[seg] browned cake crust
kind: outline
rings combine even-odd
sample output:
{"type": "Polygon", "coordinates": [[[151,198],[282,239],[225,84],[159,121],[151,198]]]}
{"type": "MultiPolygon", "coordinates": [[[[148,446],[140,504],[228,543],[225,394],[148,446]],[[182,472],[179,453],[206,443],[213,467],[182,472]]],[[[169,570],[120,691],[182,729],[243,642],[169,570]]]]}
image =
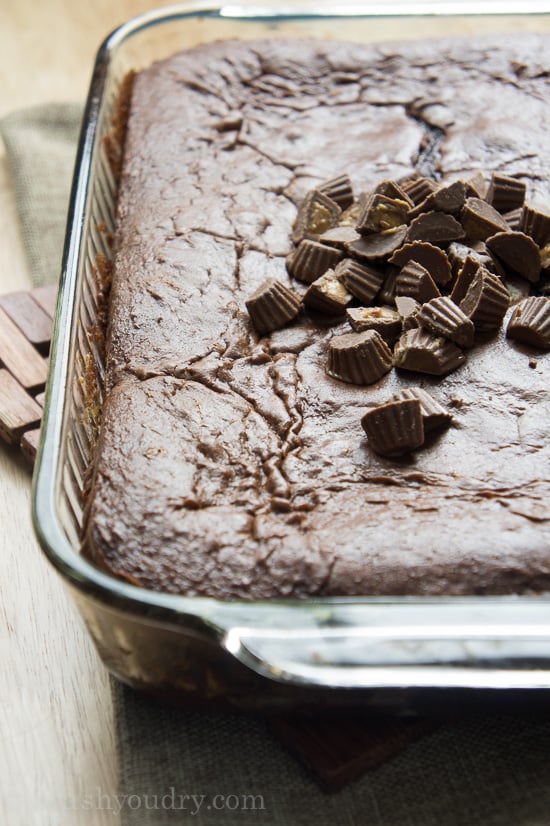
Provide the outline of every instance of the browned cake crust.
{"type": "Polygon", "coordinates": [[[135,79],[120,188],[108,345],[110,387],[98,449],[86,537],[87,552],[105,569],[152,589],[235,598],[318,595],[511,593],[547,590],[550,583],[550,522],[548,356],[541,353],[529,364],[530,349],[505,340],[503,331],[475,347],[465,364],[442,380],[393,370],[369,388],[330,379],[324,370],[329,339],[349,327],[303,316],[284,329],[260,338],[252,329],[244,301],[269,275],[296,289],[284,266],[297,202],[317,183],[347,171],[358,189],[369,191],[381,178],[401,178],[416,169],[430,176],[454,178],[480,169],[523,178],[529,194],[549,203],[550,131],[548,40],[531,35],[506,40],[475,39],[394,46],[278,42],[213,44],[182,53],[139,74],[135,79]],[[360,422],[364,411],[399,389],[420,383],[453,412],[454,426],[408,458],[383,459],[369,450],[360,422]]]}

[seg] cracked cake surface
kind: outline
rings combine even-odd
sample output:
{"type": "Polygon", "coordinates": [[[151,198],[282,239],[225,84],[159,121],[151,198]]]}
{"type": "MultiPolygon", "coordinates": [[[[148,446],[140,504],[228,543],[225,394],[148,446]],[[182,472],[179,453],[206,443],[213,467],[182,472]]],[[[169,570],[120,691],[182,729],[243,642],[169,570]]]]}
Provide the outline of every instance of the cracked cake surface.
{"type": "MultiPolygon", "coordinates": [[[[443,379],[423,376],[421,385],[453,412],[453,427],[415,456],[388,460],[369,452],[361,425],[362,413],[402,389],[419,383],[418,374],[390,373],[366,388],[328,377],[324,367],[330,338],[351,328],[345,323],[303,317],[270,334],[259,337],[250,324],[244,301],[269,277],[303,292],[285,268],[297,203],[316,185],[345,171],[359,190],[368,191],[382,179],[399,179],[414,172],[444,180],[495,171],[524,180],[530,195],[550,204],[550,87],[547,38],[528,35],[372,46],[306,41],[225,42],[197,47],[144,70],[134,80],[119,194],[107,346],[108,390],[96,456],[85,538],[86,552],[105,569],[147,588],[228,598],[324,595],[513,593],[547,591],[550,581],[550,519],[548,355],[539,354],[534,369],[524,348],[506,341],[503,330],[479,344],[460,368],[443,379]]],[[[516,301],[530,290],[527,282],[517,290],[516,301]]]]}

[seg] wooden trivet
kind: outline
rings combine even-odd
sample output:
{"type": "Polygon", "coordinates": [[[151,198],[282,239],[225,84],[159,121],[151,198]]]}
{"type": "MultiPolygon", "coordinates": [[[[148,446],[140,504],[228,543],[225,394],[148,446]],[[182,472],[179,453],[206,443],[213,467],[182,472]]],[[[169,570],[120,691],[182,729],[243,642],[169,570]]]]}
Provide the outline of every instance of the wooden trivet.
{"type": "Polygon", "coordinates": [[[39,431],[48,366],[47,360],[57,289],[56,285],[34,288],[30,292],[19,291],[0,296],[0,437],[10,445],[18,446],[31,464],[35,459],[39,436],[39,431]]]}
{"type": "MultiPolygon", "coordinates": [[[[322,788],[334,792],[403,751],[410,743],[434,729],[435,723],[425,719],[375,718],[346,711],[314,714],[299,713],[270,715],[268,719],[269,728],[276,738],[308,767],[322,788]]],[[[31,467],[35,460],[38,444],[47,370],[47,360],[56,296],[56,286],[47,286],[0,296],[0,437],[13,446],[18,446],[31,467]]]]}

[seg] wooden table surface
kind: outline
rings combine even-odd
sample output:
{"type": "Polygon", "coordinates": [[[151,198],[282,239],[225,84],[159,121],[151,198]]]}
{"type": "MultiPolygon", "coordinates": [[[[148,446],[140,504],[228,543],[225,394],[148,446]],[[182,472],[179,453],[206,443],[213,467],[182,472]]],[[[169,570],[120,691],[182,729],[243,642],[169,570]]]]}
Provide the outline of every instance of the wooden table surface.
{"type": "MultiPolygon", "coordinates": [[[[30,471],[17,454],[0,442],[0,501],[3,505],[0,538],[0,746],[0,824],[7,826],[90,826],[117,825],[119,818],[108,805],[116,793],[113,717],[107,675],[61,582],[40,553],[30,523],[30,471]]],[[[2,0],[0,7],[0,115],[33,104],[55,101],[83,101],[97,45],[110,30],[131,16],[166,3],[149,0],[46,0],[2,0]]],[[[5,157],[0,146],[0,294],[30,286],[5,157]]]]}

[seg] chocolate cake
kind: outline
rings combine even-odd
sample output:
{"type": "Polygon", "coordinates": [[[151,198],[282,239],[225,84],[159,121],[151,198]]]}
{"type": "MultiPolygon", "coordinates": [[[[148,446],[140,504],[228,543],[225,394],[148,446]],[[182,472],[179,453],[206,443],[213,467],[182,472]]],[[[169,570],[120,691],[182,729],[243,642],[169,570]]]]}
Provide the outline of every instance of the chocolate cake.
{"type": "MultiPolygon", "coordinates": [[[[340,595],[527,593],[547,591],[550,585],[550,475],[548,354],[504,333],[513,305],[499,329],[478,336],[465,362],[443,377],[392,368],[367,387],[327,374],[329,342],[352,329],[348,321],[305,307],[278,330],[255,331],[245,304],[268,279],[275,279],[301,297],[310,287],[289,275],[285,260],[294,247],[297,208],[308,192],[345,172],[357,192],[371,193],[379,181],[470,180],[481,170],[487,185],[494,171],[525,186],[532,209],[550,204],[550,42],[541,35],[373,45],[310,41],[223,42],[197,47],[144,70],[134,80],[120,184],[107,344],[108,390],[94,465],[84,549],[103,569],[147,588],[183,594],[246,599],[340,595]],[[360,420],[367,412],[408,388],[421,386],[453,418],[449,428],[428,433],[423,449],[397,456],[382,456],[371,450],[360,420]]],[[[544,294],[544,283],[513,276],[506,281],[514,305],[529,293],[544,294]]],[[[417,409],[406,393],[401,408],[417,409]]]]}

